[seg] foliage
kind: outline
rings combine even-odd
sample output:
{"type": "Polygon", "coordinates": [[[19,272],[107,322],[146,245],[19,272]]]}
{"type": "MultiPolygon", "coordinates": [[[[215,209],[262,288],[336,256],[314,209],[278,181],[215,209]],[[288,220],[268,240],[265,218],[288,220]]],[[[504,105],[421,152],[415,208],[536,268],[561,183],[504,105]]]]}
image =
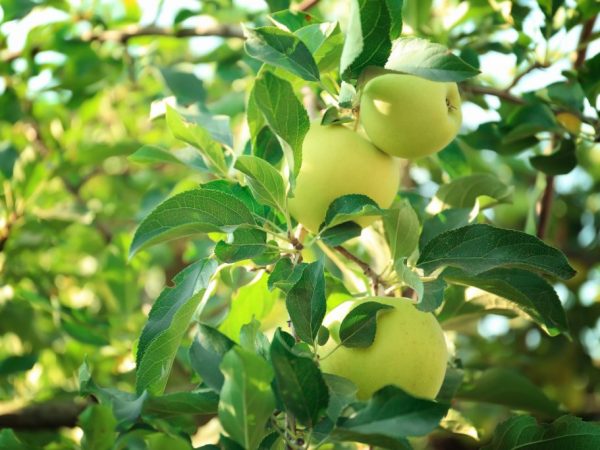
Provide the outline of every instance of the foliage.
{"type": "MultiPolygon", "coordinates": [[[[162,0],[151,18],[143,1],[109,0],[94,2],[8,0],[0,5],[0,424],[0,448],[173,449],[209,448],[248,449],[356,448],[363,444],[385,448],[598,448],[600,336],[600,159],[598,5],[594,0],[524,2],[381,0],[328,1],[201,2],[183,9],[162,0]],[[370,76],[405,72],[433,80],[459,82],[466,121],[458,137],[439,154],[403,163],[403,182],[391,208],[381,208],[365,195],[345,195],[332,202],[317,234],[308,233],[289,215],[288,206],[302,162],[302,143],[311,121],[354,126],[362,86],[370,76]],[[395,386],[386,386],[363,403],[349,380],[322,372],[318,362],[330,331],[322,325],[326,313],[346,299],[375,295],[412,296],[418,309],[434,313],[444,328],[454,356],[437,399],[419,399],[395,386]],[[365,230],[354,221],[365,215],[379,218],[365,230]]],[[[339,327],[343,346],[369,347],[386,306],[368,301],[348,315],[339,327]]]]}

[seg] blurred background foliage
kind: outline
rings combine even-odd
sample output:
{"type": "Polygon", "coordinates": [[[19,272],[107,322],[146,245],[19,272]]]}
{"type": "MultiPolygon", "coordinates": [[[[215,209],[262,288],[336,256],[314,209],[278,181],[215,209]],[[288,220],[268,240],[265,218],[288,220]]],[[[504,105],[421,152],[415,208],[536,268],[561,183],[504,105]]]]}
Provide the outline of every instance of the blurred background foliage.
{"type": "MultiPolygon", "coordinates": [[[[75,420],[69,408],[81,411],[77,372],[86,357],[98,384],[133,390],[135,344],[152,303],[165,284],[190,261],[209,252],[214,242],[209,239],[158,246],[128,261],[128,248],[134,226],[157,204],[169,195],[212,179],[199,156],[194,161],[196,171],[131,155],[143,145],[179,148],[161,117],[165,101],[192,106],[200,112],[229,116],[237,152],[243,151],[249,136],[244,114],[248,88],[260,64],[244,53],[241,24],[266,25],[265,11],[288,1],[181,0],[1,0],[0,37],[0,427],[28,421],[9,412],[49,402],[55,409],[41,411],[33,428],[61,414],[75,420]]],[[[536,219],[548,182],[552,199],[544,239],[565,252],[579,273],[573,280],[555,286],[567,311],[573,338],[547,336],[528,320],[474,311],[450,318],[444,326],[454,337],[457,355],[465,369],[500,367],[518,370],[575,415],[597,420],[600,416],[600,146],[598,142],[598,95],[600,91],[600,23],[594,20],[600,8],[596,0],[535,1],[451,0],[404,0],[404,35],[424,36],[447,46],[483,72],[477,79],[461,84],[465,119],[460,140],[437,157],[422,159],[405,168],[402,193],[416,205],[429,201],[441,183],[472,173],[492,173],[513,190],[500,204],[484,212],[495,225],[536,233],[536,219]],[[551,128],[572,133],[572,148],[557,160],[542,162],[546,174],[535,171],[530,158],[549,152],[551,128]],[[522,98],[544,100],[524,108],[522,98]]],[[[249,306],[265,282],[239,266],[224,271],[202,320],[218,325],[232,303],[249,306]]],[[[462,409],[472,427],[463,433],[485,439],[510,410],[502,405],[465,402],[462,409]]],[[[83,432],[72,423],[58,423],[67,426],[42,433],[22,432],[21,436],[40,447],[53,442],[49,448],[76,448],[83,432]]],[[[347,9],[344,1],[330,0],[311,5],[311,13],[345,25],[347,9]]],[[[189,383],[190,369],[183,352],[170,380],[170,387],[189,383]]],[[[265,309],[253,313],[268,322],[282,303],[274,298],[261,301],[265,309]]]]}

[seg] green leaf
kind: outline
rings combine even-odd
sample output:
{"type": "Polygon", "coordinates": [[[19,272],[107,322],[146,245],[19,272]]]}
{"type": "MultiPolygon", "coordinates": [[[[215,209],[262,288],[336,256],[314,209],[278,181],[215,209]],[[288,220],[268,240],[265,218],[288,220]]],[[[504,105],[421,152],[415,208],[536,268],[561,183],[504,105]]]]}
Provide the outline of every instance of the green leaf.
{"type": "Polygon", "coordinates": [[[359,217],[370,216],[379,216],[383,212],[376,202],[367,196],[360,194],[349,194],[337,198],[330,204],[326,213],[324,221],[319,228],[322,230],[353,220],[359,217]]]}
{"type": "Polygon", "coordinates": [[[358,442],[394,449],[410,449],[408,443],[405,438],[409,436],[423,436],[435,429],[448,410],[449,406],[429,400],[413,397],[395,386],[386,386],[376,392],[363,409],[354,414],[351,418],[339,419],[337,426],[332,433],[333,437],[340,440],[358,442]]]}
{"type": "Polygon", "coordinates": [[[257,319],[253,319],[248,323],[243,325],[240,330],[240,345],[246,349],[252,351],[266,359],[269,357],[269,348],[270,346],[269,341],[265,335],[261,331],[261,324],[257,319]]]}
{"type": "Polygon", "coordinates": [[[299,281],[306,266],[306,263],[295,264],[288,258],[281,258],[275,265],[268,279],[268,289],[272,290],[275,288],[281,289],[285,294],[299,281]]]}
{"type": "Polygon", "coordinates": [[[369,301],[360,304],[354,308],[345,316],[340,325],[339,331],[340,343],[347,347],[369,347],[374,341],[377,327],[376,320],[379,314],[394,308],[390,305],[387,305],[376,302],[369,301]]]}
{"type": "Polygon", "coordinates": [[[419,248],[424,248],[427,243],[440,234],[455,229],[466,226],[469,222],[471,212],[471,208],[465,208],[463,209],[447,209],[424,221],[419,243],[419,248]]]}
{"type": "Polygon", "coordinates": [[[167,105],[166,114],[166,121],[169,128],[175,137],[199,149],[207,164],[212,167],[223,176],[227,174],[228,167],[222,147],[212,136],[209,131],[199,124],[187,120],[174,109],[167,105]]]}
{"type": "Polygon", "coordinates": [[[355,119],[349,116],[340,116],[340,111],[336,107],[332,106],[327,109],[323,115],[321,122],[322,126],[341,124],[351,122],[355,119]]]}
{"type": "Polygon", "coordinates": [[[403,19],[402,14],[403,4],[403,0],[386,0],[386,3],[391,21],[390,28],[390,39],[393,40],[397,39],[401,34],[403,26],[403,19]]]}
{"type": "Polygon", "coordinates": [[[190,147],[186,147],[169,151],[157,146],[149,145],[144,145],[137,150],[127,158],[131,161],[142,164],[159,164],[166,163],[171,164],[173,163],[183,165],[190,168],[201,171],[206,171],[207,167],[204,161],[195,149],[190,147]]]}
{"type": "Polygon", "coordinates": [[[437,278],[436,280],[425,282],[423,284],[423,294],[416,306],[420,310],[426,312],[433,312],[441,305],[444,299],[444,294],[446,286],[447,286],[443,278],[437,278]]]}
{"type": "Polygon", "coordinates": [[[346,222],[326,229],[320,233],[320,240],[327,245],[331,247],[335,247],[340,245],[349,240],[360,236],[362,232],[362,227],[358,224],[354,222],[346,222]]]}
{"type": "Polygon", "coordinates": [[[386,61],[392,46],[390,38],[391,29],[390,13],[387,2],[379,1],[375,2],[366,0],[351,0],[350,5],[350,16],[347,29],[345,33],[345,39],[340,64],[340,72],[344,80],[356,80],[366,67],[371,66],[382,67],[386,61]]]}
{"type": "Polygon", "coordinates": [[[457,141],[458,140],[454,140],[441,151],[436,154],[443,170],[447,172],[452,179],[458,178],[472,174],[471,173],[471,167],[463,151],[457,141]]]}
{"type": "Polygon", "coordinates": [[[223,428],[232,439],[246,449],[252,450],[257,449],[265,433],[265,426],[275,407],[275,398],[270,386],[274,376],[273,369],[264,359],[247,350],[236,346],[227,352],[224,357],[221,366],[225,379],[221,392],[218,410],[218,417],[223,428]]]}
{"type": "Polygon", "coordinates": [[[250,187],[257,199],[264,204],[275,208],[285,214],[286,212],[286,190],[283,178],[279,172],[270,164],[264,160],[255,156],[240,155],[235,164],[235,168],[246,175],[250,187]]]}
{"type": "Polygon", "coordinates": [[[203,85],[203,82],[192,73],[163,67],[160,70],[166,84],[176,98],[178,102],[183,105],[188,105],[194,103],[204,103],[206,99],[206,92],[203,85]]]}
{"type": "Polygon", "coordinates": [[[556,417],[561,413],[558,403],[549,399],[541,389],[524,376],[515,371],[503,368],[493,368],[482,372],[471,381],[463,383],[456,395],[456,398],[463,400],[496,404],[506,406],[514,410],[527,411],[547,417],[556,417]]]}
{"type": "Polygon", "coordinates": [[[445,46],[419,38],[401,38],[395,42],[390,57],[385,65],[386,69],[418,76],[434,81],[443,82],[462,81],[477,75],[479,71],[448,50],[445,46]]]}
{"type": "Polygon", "coordinates": [[[560,146],[557,151],[549,155],[539,155],[531,157],[530,160],[531,164],[538,170],[552,176],[561,175],[569,173],[577,166],[576,147],[574,141],[570,139],[561,142],[560,146]]]}
{"type": "Polygon", "coordinates": [[[147,398],[143,407],[143,415],[146,416],[167,419],[183,416],[198,415],[212,415],[217,413],[217,409],[219,398],[216,392],[208,390],[200,390],[189,392],[176,392],[161,396],[147,398]]]}
{"type": "Polygon", "coordinates": [[[195,262],[174,277],[175,286],[165,288],[154,304],[139,340],[137,358],[136,387],[138,394],[146,390],[156,395],[163,392],[178,348],[212,276],[216,271],[217,263],[209,258],[195,262]]]}
{"type": "Polygon", "coordinates": [[[223,384],[224,378],[219,368],[224,354],[234,346],[235,342],[217,330],[206,325],[200,324],[198,333],[191,346],[189,352],[190,363],[193,370],[200,375],[205,384],[216,392],[220,391],[223,384]]]}
{"type": "Polygon", "coordinates": [[[255,221],[251,213],[242,201],[232,195],[214,189],[194,189],[176,195],[164,201],[143,220],[136,230],[130,249],[130,257],[141,249],[162,242],[178,238],[192,236],[200,233],[217,232],[230,232],[240,225],[253,225],[255,221]]]}
{"type": "Polygon", "coordinates": [[[404,0],[403,15],[404,22],[408,24],[416,31],[421,31],[423,27],[430,23],[433,0],[404,0]]]}
{"type": "MultiPolygon", "coordinates": [[[[78,424],[83,431],[83,436],[81,442],[81,446],[83,450],[111,450],[117,437],[116,430],[117,422],[109,405],[101,405],[97,404],[88,406],[79,416],[78,420],[78,424]]],[[[2,448],[12,448],[2,446],[2,448]]]]}
{"type": "Polygon", "coordinates": [[[265,71],[255,82],[253,93],[255,103],[264,116],[265,120],[275,133],[279,136],[291,147],[293,154],[293,173],[298,174],[302,161],[302,144],[310,125],[308,115],[302,104],[295,95],[291,84],[267,71],[265,71]]]}
{"type": "Polygon", "coordinates": [[[214,251],[215,255],[219,261],[227,263],[232,263],[248,259],[255,258],[265,253],[268,249],[266,245],[266,233],[260,229],[252,228],[242,225],[233,232],[233,239],[231,242],[219,241],[215,247],[214,251]]]}
{"type": "Polygon", "coordinates": [[[510,114],[506,121],[508,128],[511,130],[503,135],[503,143],[511,143],[534,135],[540,132],[547,131],[562,132],[553,112],[548,105],[539,103],[525,105],[517,108],[510,114]]]}
{"type": "Polygon", "coordinates": [[[344,40],[344,36],[340,29],[339,24],[335,23],[313,23],[300,28],[293,33],[300,38],[306,45],[313,55],[319,69],[323,73],[337,69],[342,51],[344,40]]]}
{"type": "Polygon", "coordinates": [[[532,319],[545,327],[549,334],[568,333],[568,326],[566,316],[558,296],[550,284],[542,277],[534,273],[515,268],[497,268],[481,273],[475,274],[451,268],[444,271],[442,275],[449,282],[473,286],[502,297],[514,303],[532,319]]]}
{"type": "Polygon", "coordinates": [[[5,376],[21,372],[25,372],[33,368],[33,367],[38,360],[38,356],[35,354],[27,354],[21,355],[9,356],[0,360],[0,376],[5,376]]]}
{"type": "Polygon", "coordinates": [[[306,266],[297,282],[289,291],[286,298],[286,306],[296,334],[302,340],[310,344],[314,342],[325,315],[326,309],[325,284],[323,262],[320,260],[306,266]]]}
{"type": "Polygon", "coordinates": [[[323,377],[329,389],[329,402],[327,410],[327,415],[331,421],[335,423],[342,414],[345,408],[356,401],[356,397],[357,389],[356,385],[346,378],[340,376],[324,373],[323,377]]]}
{"type": "Polygon", "coordinates": [[[597,423],[585,422],[579,418],[571,416],[564,416],[547,425],[538,425],[532,416],[518,416],[505,421],[497,427],[491,443],[482,448],[486,450],[507,450],[511,449],[526,450],[589,450],[600,447],[600,427],[597,423]]]}
{"type": "Polygon", "coordinates": [[[0,431],[0,448],[8,450],[39,450],[34,446],[24,443],[20,440],[12,429],[7,428],[0,431]]]}
{"type": "Polygon", "coordinates": [[[291,335],[282,333],[278,328],[273,338],[270,349],[271,360],[274,368],[277,389],[286,409],[304,426],[313,427],[326,410],[329,402],[329,392],[322,375],[315,361],[309,357],[300,356],[294,353],[291,348],[294,344],[294,339],[291,335]]]}
{"type": "Polygon", "coordinates": [[[272,309],[279,296],[279,292],[269,292],[267,288],[267,275],[263,274],[260,279],[239,289],[232,297],[229,312],[225,319],[219,327],[219,330],[229,338],[237,342],[242,326],[252,321],[254,319],[261,321],[272,309]]]}
{"type": "Polygon", "coordinates": [[[571,278],[575,273],[564,255],[558,250],[547,245],[536,237],[518,231],[502,229],[483,224],[474,224],[443,233],[431,240],[423,249],[418,262],[418,266],[428,273],[445,266],[457,267],[472,275],[476,275],[494,268],[518,268],[540,272],[566,279],[571,278]]]}
{"type": "Polygon", "coordinates": [[[447,205],[456,208],[472,208],[481,196],[492,198],[494,202],[482,202],[482,206],[487,206],[499,203],[508,203],[512,201],[513,188],[506,185],[499,180],[496,176],[485,173],[479,173],[455,179],[449,183],[441,186],[436,193],[437,198],[447,205]]]}
{"type": "Polygon", "coordinates": [[[410,256],[417,247],[418,243],[420,223],[418,217],[408,201],[404,200],[396,206],[390,209],[386,210],[383,216],[383,220],[386,238],[394,261],[410,256]]]}
{"type": "Polygon", "coordinates": [[[310,51],[300,38],[289,32],[276,27],[269,26],[246,30],[247,38],[245,45],[245,50],[250,56],[266,63],[286,70],[307,81],[319,81],[320,77],[319,70],[313,57],[310,51]]]}

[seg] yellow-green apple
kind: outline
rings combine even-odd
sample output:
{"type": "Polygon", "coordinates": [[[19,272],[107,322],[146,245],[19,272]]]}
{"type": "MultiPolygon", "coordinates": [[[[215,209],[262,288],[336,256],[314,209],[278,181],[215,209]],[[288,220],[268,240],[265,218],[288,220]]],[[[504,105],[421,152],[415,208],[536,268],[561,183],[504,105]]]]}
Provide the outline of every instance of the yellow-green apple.
{"type": "MultiPolygon", "coordinates": [[[[302,155],[302,164],[298,175],[293,197],[289,199],[289,211],[295,219],[310,231],[317,232],[324,220],[328,207],[336,198],[351,194],[360,194],[368,196],[384,209],[390,206],[398,190],[400,179],[400,170],[399,161],[380,151],[361,135],[344,126],[338,125],[324,126],[317,124],[312,124],[303,142],[302,155]]],[[[361,217],[356,220],[362,227],[367,226],[374,221],[375,217],[361,217]]]]}
{"type": "Polygon", "coordinates": [[[436,82],[412,75],[391,73],[374,77],[364,85],[360,102],[360,121],[370,140],[381,150],[393,156],[413,159],[431,154],[441,150],[452,141],[458,132],[462,122],[461,101],[456,82],[436,82]]]}
{"type": "Polygon", "coordinates": [[[408,298],[370,297],[345,302],[332,310],[325,318],[324,325],[328,327],[331,333],[329,341],[319,350],[321,368],[323,372],[335,374],[349,379],[356,384],[358,390],[357,397],[362,400],[368,399],[374,392],[387,385],[396,385],[414,396],[433,399],[439,392],[446,372],[448,353],[444,334],[438,322],[432,314],[419,311],[408,298]],[[346,347],[339,344],[339,328],[343,319],[354,307],[369,301],[390,305],[395,309],[379,311],[376,321],[376,331],[374,341],[369,347],[346,347]]]}

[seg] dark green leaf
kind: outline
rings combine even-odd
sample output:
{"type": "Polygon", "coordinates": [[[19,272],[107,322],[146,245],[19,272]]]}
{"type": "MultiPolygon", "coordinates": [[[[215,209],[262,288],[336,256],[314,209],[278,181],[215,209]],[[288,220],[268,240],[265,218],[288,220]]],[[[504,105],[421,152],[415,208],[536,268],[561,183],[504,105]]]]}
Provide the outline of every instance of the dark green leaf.
{"type": "Polygon", "coordinates": [[[446,171],[451,178],[453,179],[472,174],[471,173],[471,168],[464,153],[456,140],[454,140],[441,151],[437,155],[442,169],[446,171]]]}
{"type": "Polygon", "coordinates": [[[339,246],[348,240],[360,236],[363,228],[355,222],[345,222],[335,226],[326,229],[320,233],[320,238],[322,242],[331,247],[339,246]]]}
{"type": "Polygon", "coordinates": [[[368,301],[358,305],[349,312],[344,318],[341,323],[339,331],[340,343],[347,347],[368,347],[374,342],[377,324],[376,321],[378,314],[394,308],[392,306],[383,304],[378,302],[368,301]]]}
{"type": "Polygon", "coordinates": [[[314,342],[326,312],[326,305],[324,271],[323,262],[320,260],[306,266],[297,282],[289,291],[286,298],[286,306],[296,334],[302,340],[310,344],[314,342]]]}
{"type": "Polygon", "coordinates": [[[556,293],[550,284],[542,277],[534,273],[525,270],[513,268],[498,268],[476,274],[450,268],[443,272],[443,276],[447,281],[476,287],[504,298],[514,303],[523,311],[534,320],[545,327],[549,334],[568,333],[568,326],[564,310],[556,293]]]}
{"type": "Polygon", "coordinates": [[[329,392],[322,375],[315,361],[309,357],[300,356],[292,352],[291,348],[294,344],[294,338],[288,334],[283,334],[279,328],[274,336],[270,350],[271,360],[274,368],[277,389],[286,409],[302,424],[309,427],[313,427],[327,408],[329,400],[329,392]]]}
{"type": "Polygon", "coordinates": [[[206,93],[202,81],[196,77],[193,73],[164,67],[160,69],[160,70],[166,84],[173,94],[177,99],[178,103],[185,105],[196,103],[204,103],[206,99],[206,93]]]}
{"type": "Polygon", "coordinates": [[[215,392],[208,390],[200,390],[191,392],[177,392],[155,397],[150,397],[145,401],[142,412],[146,416],[157,417],[167,419],[180,416],[199,415],[212,415],[216,413],[219,399],[215,392]]]}
{"type": "Polygon", "coordinates": [[[226,378],[221,391],[218,409],[218,417],[223,428],[231,438],[245,449],[252,450],[257,449],[264,435],[265,426],[275,407],[275,399],[271,387],[274,374],[270,365],[261,357],[240,347],[235,346],[226,353],[221,364],[221,370],[226,378]]]}
{"type": "Polygon", "coordinates": [[[221,262],[232,263],[248,259],[255,258],[263,254],[268,248],[266,245],[266,233],[258,229],[241,226],[233,232],[233,239],[231,242],[219,241],[214,249],[215,255],[221,262]]]}
{"type": "Polygon", "coordinates": [[[485,173],[479,173],[455,179],[449,183],[441,186],[436,194],[437,198],[447,205],[456,208],[472,208],[480,197],[484,196],[493,199],[493,203],[482,201],[480,206],[486,206],[490,204],[511,202],[512,198],[513,188],[506,185],[499,180],[496,176],[485,173]]]}
{"type": "Polygon", "coordinates": [[[494,268],[509,267],[536,271],[566,279],[571,278],[575,273],[564,255],[558,250],[547,245],[540,239],[522,232],[497,228],[483,224],[474,224],[443,233],[434,238],[424,247],[417,265],[429,273],[443,266],[451,266],[460,268],[471,275],[476,275],[494,268]]]}
{"type": "Polygon", "coordinates": [[[382,214],[382,211],[374,200],[365,195],[357,194],[350,194],[336,198],[329,206],[325,216],[324,222],[320,225],[320,230],[327,229],[346,222],[351,221],[359,217],[370,216],[377,216],[382,214]]]}
{"type": "Polygon", "coordinates": [[[346,378],[331,374],[323,374],[323,377],[329,389],[329,404],[327,410],[327,415],[331,421],[335,423],[342,414],[345,408],[352,403],[356,401],[356,397],[357,389],[356,385],[346,378]]]}
{"type": "Polygon", "coordinates": [[[223,384],[224,378],[219,368],[223,356],[235,343],[217,330],[206,325],[201,324],[196,338],[191,345],[189,352],[190,363],[193,370],[198,373],[207,386],[208,386],[216,392],[219,392],[223,384]]]}
{"type": "Polygon", "coordinates": [[[137,358],[136,388],[138,392],[149,391],[153,393],[162,393],[166,385],[170,369],[181,341],[189,325],[203,294],[207,288],[210,280],[217,267],[217,263],[209,258],[195,262],[174,277],[175,286],[165,288],[153,306],[139,340],[137,358]]]}
{"type": "Polygon", "coordinates": [[[309,129],[310,124],[308,116],[302,104],[295,95],[291,84],[267,71],[266,71],[256,80],[253,92],[254,98],[258,108],[273,131],[285,141],[292,148],[294,160],[294,174],[299,171],[302,161],[302,144],[305,136],[309,129]]]}
{"type": "MultiPolygon", "coordinates": [[[[82,448],[86,450],[112,450],[114,442],[117,436],[115,430],[117,422],[109,405],[97,405],[89,405],[79,416],[78,420],[78,424],[83,431],[83,437],[81,443],[82,448]]],[[[0,447],[7,449],[12,447],[0,447]]]]}
{"type": "Polygon", "coordinates": [[[452,53],[442,45],[430,42],[424,39],[414,38],[402,38],[396,41],[390,57],[385,65],[386,69],[414,75],[434,81],[443,82],[462,81],[477,75],[479,71],[452,53]]]}
{"type": "Polygon", "coordinates": [[[4,376],[9,375],[16,373],[23,372],[30,370],[34,366],[38,359],[38,356],[34,354],[27,354],[23,355],[15,356],[10,356],[0,360],[0,376],[4,376]]]}
{"type": "Polygon", "coordinates": [[[280,289],[286,293],[299,281],[306,264],[303,263],[295,265],[289,258],[282,258],[275,265],[269,277],[268,284],[269,291],[275,288],[280,289]]]}
{"type": "Polygon", "coordinates": [[[577,166],[576,149],[574,141],[569,139],[562,141],[558,150],[549,155],[540,155],[531,157],[530,160],[531,164],[538,170],[543,172],[548,175],[553,175],[553,176],[566,174],[572,171],[577,166]]]}
{"type": "Polygon", "coordinates": [[[291,33],[276,27],[262,27],[254,29],[247,29],[247,39],[245,45],[246,52],[253,57],[268,64],[285,69],[305,80],[310,81],[318,81],[320,78],[319,70],[310,51],[302,41],[298,37],[291,33]]]}
{"type": "Polygon", "coordinates": [[[423,228],[420,236],[419,247],[424,248],[426,244],[441,233],[459,228],[465,226],[469,223],[469,219],[471,212],[471,208],[467,208],[463,209],[447,209],[426,220],[423,224],[423,228]]]}

